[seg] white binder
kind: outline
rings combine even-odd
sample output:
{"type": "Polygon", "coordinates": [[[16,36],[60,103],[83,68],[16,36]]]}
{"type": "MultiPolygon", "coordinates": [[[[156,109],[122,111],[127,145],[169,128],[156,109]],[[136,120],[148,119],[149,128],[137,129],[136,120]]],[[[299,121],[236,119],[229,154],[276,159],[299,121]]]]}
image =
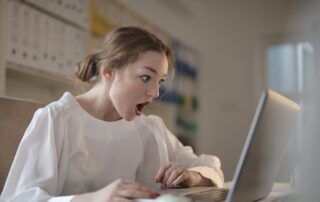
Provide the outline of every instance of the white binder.
{"type": "Polygon", "coordinates": [[[40,17],[40,55],[39,64],[41,69],[47,70],[49,67],[47,66],[50,66],[49,53],[49,27],[50,17],[45,14],[42,14],[40,17]]]}
{"type": "Polygon", "coordinates": [[[31,60],[30,66],[39,69],[41,68],[40,63],[40,34],[41,36],[40,27],[40,17],[42,14],[38,11],[34,9],[30,9],[30,52],[30,62],[31,60]]]}
{"type": "Polygon", "coordinates": [[[22,3],[20,9],[21,7],[20,21],[21,21],[20,26],[20,34],[21,40],[20,47],[22,52],[21,63],[26,66],[32,66],[32,54],[31,50],[32,36],[32,26],[31,9],[30,7],[23,4],[22,3]]]}
{"type": "Polygon", "coordinates": [[[21,5],[19,2],[13,1],[9,1],[8,4],[8,36],[8,40],[7,38],[8,46],[7,57],[8,61],[15,63],[21,64],[21,59],[22,61],[21,54],[22,56],[21,45],[21,35],[20,33],[22,32],[21,27],[21,20],[20,16],[22,12],[21,11],[21,5]]]}

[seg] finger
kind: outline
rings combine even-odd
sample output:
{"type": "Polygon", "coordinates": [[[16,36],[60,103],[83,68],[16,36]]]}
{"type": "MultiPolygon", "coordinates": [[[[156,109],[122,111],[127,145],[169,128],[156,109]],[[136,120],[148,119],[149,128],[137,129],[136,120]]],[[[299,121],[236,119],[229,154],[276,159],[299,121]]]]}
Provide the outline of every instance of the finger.
{"type": "Polygon", "coordinates": [[[167,169],[165,173],[161,182],[163,185],[167,186],[169,185],[168,181],[170,177],[171,177],[173,172],[176,170],[178,170],[178,172],[182,170],[183,172],[184,168],[179,164],[174,163],[172,166],[167,169]]]}
{"type": "Polygon", "coordinates": [[[172,183],[171,186],[174,187],[179,187],[177,186],[181,185],[181,183],[185,181],[185,179],[186,181],[188,176],[186,172],[182,172],[172,183]]]}
{"type": "Polygon", "coordinates": [[[173,164],[174,163],[168,163],[170,164],[166,164],[166,165],[161,167],[158,171],[155,177],[156,182],[159,182],[157,183],[161,182],[164,175],[167,169],[171,167],[173,164]]]}
{"type": "Polygon", "coordinates": [[[172,186],[174,181],[184,172],[184,169],[180,168],[178,168],[174,170],[171,172],[171,174],[168,179],[165,183],[167,187],[174,187],[172,186]]]}

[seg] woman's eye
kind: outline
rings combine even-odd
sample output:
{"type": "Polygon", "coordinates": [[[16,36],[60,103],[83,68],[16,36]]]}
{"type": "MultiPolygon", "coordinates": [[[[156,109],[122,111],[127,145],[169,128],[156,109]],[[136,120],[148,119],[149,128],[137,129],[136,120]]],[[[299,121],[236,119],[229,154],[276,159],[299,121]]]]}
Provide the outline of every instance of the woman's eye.
{"type": "Polygon", "coordinates": [[[147,75],[142,75],[144,76],[141,76],[142,81],[144,82],[148,82],[151,78],[151,77],[147,75]]]}
{"type": "Polygon", "coordinates": [[[162,78],[159,82],[159,85],[163,84],[165,80],[163,79],[162,78]]]}

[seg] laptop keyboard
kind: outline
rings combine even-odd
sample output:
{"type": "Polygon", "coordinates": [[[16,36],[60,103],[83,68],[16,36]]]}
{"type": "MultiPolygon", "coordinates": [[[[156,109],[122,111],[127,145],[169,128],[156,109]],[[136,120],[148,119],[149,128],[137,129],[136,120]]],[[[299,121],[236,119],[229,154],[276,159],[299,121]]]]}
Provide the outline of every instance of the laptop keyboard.
{"type": "Polygon", "coordinates": [[[227,196],[228,192],[228,189],[226,188],[214,188],[214,189],[202,192],[196,193],[194,193],[186,195],[186,197],[190,198],[194,201],[209,202],[220,202],[225,200],[227,196]]]}

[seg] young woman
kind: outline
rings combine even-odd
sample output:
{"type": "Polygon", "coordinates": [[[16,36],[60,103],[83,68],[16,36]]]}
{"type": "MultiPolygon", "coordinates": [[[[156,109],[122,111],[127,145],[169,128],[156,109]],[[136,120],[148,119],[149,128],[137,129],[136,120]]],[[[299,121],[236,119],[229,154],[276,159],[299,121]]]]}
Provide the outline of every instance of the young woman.
{"type": "Polygon", "coordinates": [[[153,190],[160,188],[203,186],[221,186],[223,182],[223,175],[220,169],[220,162],[217,157],[206,155],[196,156],[190,147],[183,146],[167,128],[158,116],[143,116],[143,108],[159,96],[159,87],[166,78],[172,67],[172,51],[155,36],[147,31],[136,27],[125,27],[114,30],[107,36],[100,50],[84,59],[78,66],[76,75],[80,80],[91,83],[93,87],[85,93],[75,97],[67,92],[58,100],[37,111],[25,133],[18,150],[9,174],[0,201],[92,201],[96,202],[119,201],[129,201],[136,198],[154,198],[159,195],[153,190]]]}

